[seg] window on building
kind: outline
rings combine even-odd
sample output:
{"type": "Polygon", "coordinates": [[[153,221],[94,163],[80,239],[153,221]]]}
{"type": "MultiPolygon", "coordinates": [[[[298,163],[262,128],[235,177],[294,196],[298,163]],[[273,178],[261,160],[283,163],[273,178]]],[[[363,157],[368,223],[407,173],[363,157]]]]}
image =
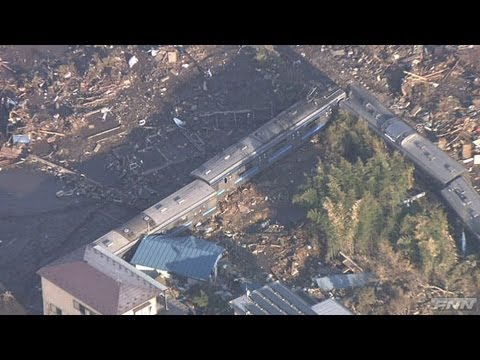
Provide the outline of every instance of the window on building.
{"type": "Polygon", "coordinates": [[[95,313],[77,301],[75,300],[73,300],[73,304],[74,308],[78,310],[82,315],[96,315],[96,313],[95,313]]]}
{"type": "Polygon", "coordinates": [[[62,315],[62,313],[63,313],[61,309],[57,307],[53,304],[50,304],[50,313],[54,315],[62,315]]]}

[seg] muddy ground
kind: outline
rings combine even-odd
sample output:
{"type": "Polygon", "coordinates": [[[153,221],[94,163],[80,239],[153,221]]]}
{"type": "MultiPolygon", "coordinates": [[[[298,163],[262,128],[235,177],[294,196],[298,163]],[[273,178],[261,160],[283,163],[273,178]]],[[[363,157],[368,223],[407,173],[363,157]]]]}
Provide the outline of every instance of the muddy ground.
{"type": "MultiPolygon", "coordinates": [[[[31,313],[41,313],[40,279],[35,273],[40,267],[83,244],[88,243],[190,181],[189,172],[212,156],[235,142],[308,93],[314,85],[325,86],[328,82],[327,75],[343,87],[352,79],[364,84],[413,123],[424,121],[411,115],[415,106],[420,105],[434,114],[450,94],[458,96],[464,116],[479,92],[478,82],[470,74],[478,74],[472,53],[478,49],[423,50],[420,65],[415,62],[418,50],[413,46],[199,46],[0,46],[0,142],[7,142],[12,134],[29,134],[30,144],[23,146],[23,160],[0,171],[0,280],[31,313]],[[398,68],[419,72],[431,63],[449,75],[435,90],[419,92],[425,84],[405,85],[405,74],[398,68]],[[68,176],[60,169],[32,162],[29,153],[76,173],[68,176]],[[185,122],[184,128],[174,124],[173,117],[185,122]],[[71,195],[59,198],[55,195],[61,190],[71,195]]],[[[223,207],[223,214],[206,226],[202,234],[229,249],[229,262],[224,270],[225,283],[236,277],[246,277],[261,282],[273,277],[306,288],[320,265],[314,260],[319,250],[311,246],[301,227],[303,212],[289,203],[291,195],[303,178],[300,174],[311,169],[317,160],[314,143],[309,143],[230,197],[223,207]]]]}
{"type": "Polygon", "coordinates": [[[29,160],[0,171],[0,279],[31,313],[41,313],[39,279],[35,272],[43,265],[83,244],[90,242],[144,208],[151,205],[190,181],[189,172],[212,156],[235,142],[305,95],[311,88],[311,79],[280,58],[276,52],[268,51],[259,55],[255,48],[234,46],[192,46],[183,48],[134,46],[121,47],[95,46],[72,46],[57,48],[32,48],[4,46],[0,48],[0,57],[5,65],[0,72],[0,79],[3,83],[2,96],[12,99],[17,105],[10,114],[10,132],[1,131],[4,142],[13,134],[29,134],[31,141],[24,151],[82,175],[87,179],[65,176],[63,171],[29,160]],[[179,128],[173,121],[174,116],[186,122],[185,128],[179,128]],[[116,127],[121,127],[103,137],[94,135],[116,127]],[[127,61],[135,55],[139,62],[130,68],[127,61]],[[73,195],[59,198],[54,195],[61,190],[73,195]],[[148,52],[151,48],[160,50],[156,56],[148,52]],[[170,62],[169,53],[175,53],[176,61],[170,62]],[[240,113],[210,113],[236,110],[240,113]],[[90,180],[99,186],[88,187],[90,180]]]}

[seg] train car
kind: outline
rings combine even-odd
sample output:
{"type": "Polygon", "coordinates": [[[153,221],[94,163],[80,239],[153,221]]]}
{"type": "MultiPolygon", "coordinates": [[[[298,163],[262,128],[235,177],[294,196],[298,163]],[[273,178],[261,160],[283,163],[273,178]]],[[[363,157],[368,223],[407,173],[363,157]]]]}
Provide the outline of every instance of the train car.
{"type": "Polygon", "coordinates": [[[460,218],[471,232],[480,240],[480,195],[462,175],[449,184],[443,189],[441,191],[441,195],[460,218]]]}
{"type": "Polygon", "coordinates": [[[378,132],[385,127],[385,122],[394,117],[395,115],[366,90],[359,86],[354,84],[351,84],[348,89],[348,100],[342,102],[342,107],[347,110],[354,112],[358,116],[366,120],[373,130],[378,132]]]}
{"type": "Polygon", "coordinates": [[[401,142],[401,146],[408,157],[429,176],[437,180],[437,182],[444,186],[451,181],[467,171],[462,165],[450,157],[444,152],[428,140],[416,133],[407,137],[401,142]]]}
{"type": "Polygon", "coordinates": [[[191,175],[208,183],[217,191],[217,196],[221,197],[252,177],[266,167],[270,165],[307,140],[321,129],[327,122],[333,108],[337,106],[340,100],[344,100],[346,93],[337,87],[328,90],[323,96],[310,100],[302,100],[284,111],[236,144],[231,146],[193,171],[191,175]]]}
{"type": "Polygon", "coordinates": [[[144,211],[119,227],[113,230],[96,240],[95,242],[116,255],[122,255],[132,247],[143,235],[153,233],[164,233],[170,231],[181,231],[193,225],[205,217],[214,214],[217,204],[216,191],[206,183],[200,180],[195,180],[144,211]]]}
{"type": "Polygon", "coordinates": [[[418,169],[431,178],[436,180],[437,184],[444,186],[449,182],[466,172],[466,169],[427,139],[423,137],[401,119],[397,117],[377,100],[376,98],[365,90],[353,84],[350,88],[349,99],[342,105],[348,110],[365,119],[368,123],[370,128],[387,141],[391,145],[400,151],[416,165],[418,169]]]}

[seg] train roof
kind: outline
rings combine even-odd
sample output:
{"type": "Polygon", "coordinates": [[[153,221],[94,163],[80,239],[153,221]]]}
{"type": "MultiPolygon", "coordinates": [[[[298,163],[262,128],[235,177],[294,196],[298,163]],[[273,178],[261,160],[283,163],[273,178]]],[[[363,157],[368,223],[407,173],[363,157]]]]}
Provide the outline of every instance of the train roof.
{"type": "Polygon", "coordinates": [[[333,101],[343,99],[346,93],[342,90],[338,88],[312,101],[303,100],[298,102],[282,112],[274,118],[243,139],[238,143],[233,145],[203,164],[198,168],[191,172],[191,176],[205,180],[211,185],[222,178],[234,168],[248,162],[254,156],[265,149],[264,146],[278,138],[286,131],[301,125],[324,110],[326,105],[330,104],[333,101]]]}
{"type": "Polygon", "coordinates": [[[453,181],[447,186],[441,190],[441,194],[444,198],[467,226],[480,237],[480,196],[474,188],[462,176],[453,181]]]}
{"type": "Polygon", "coordinates": [[[227,148],[227,149],[213,157],[198,168],[191,172],[191,175],[204,180],[211,184],[215,183],[220,178],[231,169],[240,164],[245,162],[254,155],[256,154],[256,150],[260,148],[262,144],[258,139],[250,135],[249,135],[237,143],[227,148]]]}
{"type": "Polygon", "coordinates": [[[405,138],[401,143],[401,145],[407,152],[407,156],[419,166],[433,177],[443,184],[447,183],[466,171],[465,168],[428,140],[416,133],[415,133],[405,138]]]}
{"type": "Polygon", "coordinates": [[[216,194],[215,190],[203,181],[195,180],[194,181],[139,214],[115,229],[109,232],[98,239],[95,242],[107,250],[116,254],[123,252],[125,248],[136,242],[143,234],[148,234],[156,230],[158,227],[167,225],[182,216],[193,208],[202,203],[216,194]]]}
{"type": "Polygon", "coordinates": [[[399,118],[396,117],[388,121],[388,125],[386,127],[384,131],[385,135],[391,139],[396,142],[399,139],[403,136],[404,137],[411,134],[415,132],[416,131],[399,118]]]}
{"type": "Polygon", "coordinates": [[[382,114],[390,114],[393,116],[395,115],[374,96],[365,89],[358,85],[354,84],[350,84],[349,89],[349,96],[351,101],[359,102],[360,104],[365,105],[369,103],[374,107],[377,113],[382,114]]]}
{"type": "Polygon", "coordinates": [[[165,226],[182,216],[189,211],[212,197],[216,196],[216,191],[211,186],[200,180],[195,180],[180,189],[146,210],[143,213],[151,218],[155,222],[156,227],[165,226]]]}
{"type": "Polygon", "coordinates": [[[94,243],[99,245],[105,249],[112,253],[117,254],[121,253],[124,249],[132,243],[132,242],[115,230],[112,230],[107,233],[101,237],[94,241],[94,243]]]}

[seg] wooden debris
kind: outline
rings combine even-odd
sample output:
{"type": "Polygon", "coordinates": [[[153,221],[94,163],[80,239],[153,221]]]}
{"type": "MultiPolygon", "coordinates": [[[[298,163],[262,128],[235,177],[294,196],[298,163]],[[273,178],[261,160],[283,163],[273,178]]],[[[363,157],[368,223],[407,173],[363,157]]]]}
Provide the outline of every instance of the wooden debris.
{"type": "Polygon", "coordinates": [[[112,132],[121,128],[121,125],[119,125],[110,129],[105,130],[95,134],[91,135],[87,137],[88,140],[104,135],[112,132]]]}
{"type": "Polygon", "coordinates": [[[55,132],[55,131],[39,129],[38,132],[44,133],[46,134],[55,135],[63,137],[65,137],[65,134],[63,133],[55,132]]]}

